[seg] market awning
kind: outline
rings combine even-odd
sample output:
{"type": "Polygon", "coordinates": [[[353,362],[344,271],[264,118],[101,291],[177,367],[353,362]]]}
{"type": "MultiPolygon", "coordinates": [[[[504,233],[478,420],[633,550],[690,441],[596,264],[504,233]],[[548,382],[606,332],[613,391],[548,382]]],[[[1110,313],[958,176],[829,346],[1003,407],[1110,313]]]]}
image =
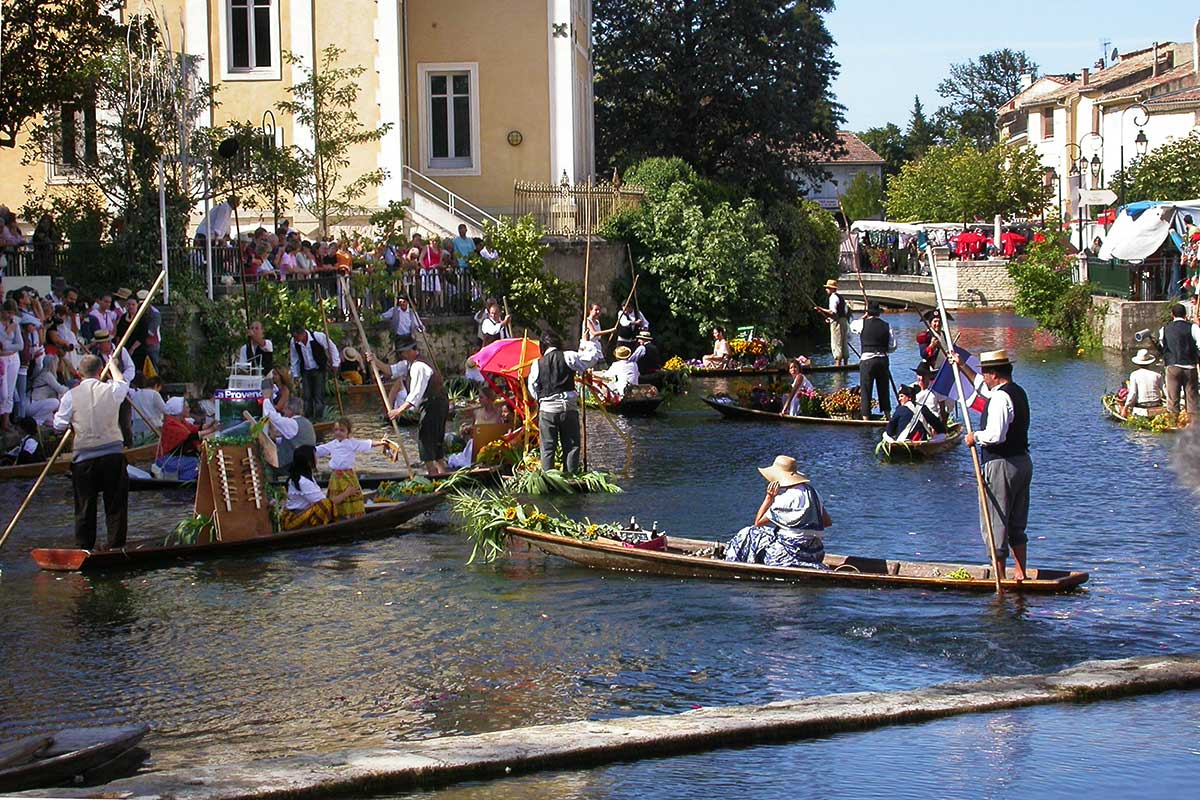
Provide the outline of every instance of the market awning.
{"type": "Polygon", "coordinates": [[[1181,234],[1183,226],[1182,217],[1189,214],[1196,219],[1200,219],[1200,199],[1177,202],[1137,202],[1122,207],[1100,250],[1099,257],[1104,260],[1118,259],[1130,261],[1142,260],[1156,253],[1175,227],[1181,234]]]}

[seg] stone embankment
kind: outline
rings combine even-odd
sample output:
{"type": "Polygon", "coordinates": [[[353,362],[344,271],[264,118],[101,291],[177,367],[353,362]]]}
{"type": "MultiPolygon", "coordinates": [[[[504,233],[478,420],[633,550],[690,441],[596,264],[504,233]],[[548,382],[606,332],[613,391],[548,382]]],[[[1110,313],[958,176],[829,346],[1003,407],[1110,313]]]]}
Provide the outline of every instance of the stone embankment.
{"type": "Polygon", "coordinates": [[[436,738],[408,743],[401,749],[370,749],[151,773],[88,790],[44,790],[26,793],[29,797],[150,797],[207,800],[242,798],[304,798],[396,792],[543,770],[585,768],[614,762],[697,752],[716,748],[785,741],[898,724],[909,724],[955,715],[1058,703],[1093,701],[1172,690],[1200,688],[1200,654],[1087,662],[1054,674],[1001,677],[939,685],[910,691],[841,694],[749,706],[704,708],[678,714],[529,727],[478,735],[436,738]]]}

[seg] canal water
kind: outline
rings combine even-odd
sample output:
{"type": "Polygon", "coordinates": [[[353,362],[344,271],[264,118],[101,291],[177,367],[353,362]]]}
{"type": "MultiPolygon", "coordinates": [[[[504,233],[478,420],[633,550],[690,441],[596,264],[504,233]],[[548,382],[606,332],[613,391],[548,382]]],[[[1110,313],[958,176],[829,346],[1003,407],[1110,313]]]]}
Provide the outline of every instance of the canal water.
{"type": "MultiPolygon", "coordinates": [[[[974,351],[1006,346],[1017,358],[1016,378],[1031,394],[1034,471],[1030,565],[1088,569],[1087,590],[1070,596],[1007,598],[933,591],[853,589],[690,581],[597,572],[521,548],[496,565],[465,565],[471,549],[443,509],[396,538],[93,576],[41,574],[26,556],[30,547],[70,543],[71,489],[62,478],[50,480],[0,556],[0,740],[55,726],[142,720],[151,723],[152,767],[167,767],[402,743],[417,738],[590,718],[677,712],[703,705],[758,702],[847,691],[902,689],[951,680],[1055,670],[1089,659],[1200,650],[1196,523],[1200,503],[1170,465],[1174,439],[1127,431],[1100,417],[1099,397],[1130,369],[1118,356],[1076,358],[1011,314],[961,313],[962,345],[974,351]]],[[[829,551],[915,559],[984,561],[969,455],[961,449],[930,465],[887,465],[872,457],[877,431],[724,421],[698,401],[699,395],[738,386],[706,378],[652,419],[615,421],[632,439],[632,455],[603,419],[589,414],[590,462],[616,472],[625,494],[558,499],[561,511],[598,520],[637,518],[685,536],[723,538],[750,522],[765,485],[756,470],[782,452],[797,457],[835,519],[826,541],[829,551]]],[[[511,796],[671,797],[673,784],[692,778],[717,790],[771,773],[753,797],[792,797],[808,780],[831,791],[861,781],[893,794],[1047,794],[1011,772],[1025,767],[1049,780],[1061,766],[1071,780],[1087,781],[1076,754],[1094,753],[1089,768],[1118,788],[1197,768],[1199,701],[1187,694],[1087,707],[1039,708],[830,738],[814,743],[737,751],[538,778],[511,796]],[[1113,759],[1111,748],[1140,753],[1124,719],[1151,743],[1144,760],[1113,759]]],[[[190,497],[134,495],[131,538],[163,535],[189,509],[190,497]]],[[[901,347],[892,362],[897,380],[911,380],[919,322],[913,315],[893,315],[901,347]]],[[[0,508],[15,509],[28,484],[0,483],[0,508]]],[[[856,378],[819,375],[819,389],[856,378]]],[[[357,415],[366,431],[377,414],[357,415]]],[[[1066,797],[1066,782],[1048,794],[1066,797]]]]}

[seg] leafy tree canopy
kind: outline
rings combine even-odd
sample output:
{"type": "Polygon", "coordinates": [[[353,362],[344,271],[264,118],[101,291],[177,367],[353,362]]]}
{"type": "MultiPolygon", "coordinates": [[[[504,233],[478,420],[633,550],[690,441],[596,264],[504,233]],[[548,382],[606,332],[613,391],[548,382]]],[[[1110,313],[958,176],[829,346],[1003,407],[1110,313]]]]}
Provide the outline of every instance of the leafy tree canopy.
{"type": "Polygon", "coordinates": [[[862,219],[873,219],[881,217],[883,210],[883,193],[880,179],[868,172],[863,171],[856,174],[842,194],[842,207],[850,222],[862,219]]]}
{"type": "Polygon", "coordinates": [[[704,174],[749,189],[758,196],[768,196],[773,191],[797,189],[801,181],[819,179],[818,154],[835,151],[842,108],[832,98],[831,85],[839,69],[833,57],[833,42],[821,15],[833,9],[833,0],[743,0],[733,3],[721,0],[594,0],[598,163],[622,170],[649,156],[678,156],[704,174]]]}
{"type": "Polygon", "coordinates": [[[997,109],[1020,91],[1022,75],[1028,74],[1037,75],[1039,67],[1023,52],[1006,48],[987,53],[963,63],[951,65],[949,76],[938,84],[938,93],[949,102],[939,112],[938,117],[948,130],[975,143],[977,147],[985,148],[997,142],[996,119],[997,109]]]}
{"type": "Polygon", "coordinates": [[[27,121],[61,104],[75,101],[92,90],[99,74],[101,57],[117,35],[119,28],[107,12],[124,4],[113,0],[5,0],[3,12],[3,34],[0,38],[0,62],[4,69],[4,90],[0,95],[0,147],[15,147],[17,135],[27,121]]]}
{"type": "Polygon", "coordinates": [[[888,123],[883,126],[873,127],[857,133],[860,139],[885,160],[884,171],[885,176],[890,176],[898,173],[903,164],[909,160],[908,142],[904,131],[899,128],[895,123],[888,123]]]}
{"type": "Polygon", "coordinates": [[[889,218],[905,221],[969,221],[976,218],[990,219],[995,215],[1009,216],[1034,213],[1044,201],[1043,171],[1035,150],[1000,143],[982,152],[963,140],[956,144],[935,146],[922,158],[905,165],[889,184],[886,206],[889,218]]]}
{"type": "Polygon", "coordinates": [[[1123,174],[1117,171],[1110,182],[1110,188],[1130,202],[1146,200],[1179,200],[1200,197],[1200,133],[1192,131],[1189,135],[1161,145],[1129,165],[1123,174]]]}

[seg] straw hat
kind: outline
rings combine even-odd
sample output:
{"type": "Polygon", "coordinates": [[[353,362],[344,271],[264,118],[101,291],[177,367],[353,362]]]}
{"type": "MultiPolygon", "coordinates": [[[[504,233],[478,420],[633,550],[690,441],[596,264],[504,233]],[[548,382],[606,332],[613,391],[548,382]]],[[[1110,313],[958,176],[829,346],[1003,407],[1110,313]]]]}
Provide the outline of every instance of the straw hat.
{"type": "Polygon", "coordinates": [[[184,398],[180,396],[176,396],[168,399],[165,403],[165,413],[170,416],[176,416],[185,412],[186,406],[184,398]]]}
{"type": "Polygon", "coordinates": [[[653,337],[650,331],[644,330],[640,330],[636,335],[636,340],[647,341],[651,341],[653,337]]]}
{"type": "Polygon", "coordinates": [[[1154,364],[1157,359],[1155,355],[1151,353],[1148,349],[1143,348],[1138,350],[1131,360],[1135,364],[1145,366],[1154,364]]]}
{"type": "Polygon", "coordinates": [[[1007,366],[1013,363],[1010,359],[1006,349],[1001,349],[992,351],[985,351],[980,354],[980,365],[982,369],[999,366],[1007,366]]]}
{"type": "Polygon", "coordinates": [[[786,455],[778,455],[771,466],[763,468],[759,468],[759,472],[769,481],[778,482],[782,488],[810,482],[809,478],[796,470],[796,462],[794,458],[786,455]]]}
{"type": "Polygon", "coordinates": [[[342,349],[342,360],[349,361],[361,362],[362,358],[361,355],[357,349],[351,346],[348,346],[342,349]]]}
{"type": "Polygon", "coordinates": [[[122,287],[116,290],[113,294],[116,297],[121,300],[128,300],[133,294],[132,290],[128,288],[122,287]]]}
{"type": "Polygon", "coordinates": [[[627,346],[618,346],[613,352],[614,358],[620,360],[628,359],[631,356],[632,352],[627,346]]]}
{"type": "Polygon", "coordinates": [[[109,341],[112,339],[111,332],[104,330],[100,330],[93,333],[91,340],[93,344],[109,341]]]}
{"type": "Polygon", "coordinates": [[[136,295],[136,299],[140,301],[144,301],[148,299],[150,293],[145,289],[140,289],[136,295]]]}
{"type": "Polygon", "coordinates": [[[830,279],[824,284],[824,288],[828,289],[837,290],[838,288],[838,283],[836,280],[830,279]]]}

